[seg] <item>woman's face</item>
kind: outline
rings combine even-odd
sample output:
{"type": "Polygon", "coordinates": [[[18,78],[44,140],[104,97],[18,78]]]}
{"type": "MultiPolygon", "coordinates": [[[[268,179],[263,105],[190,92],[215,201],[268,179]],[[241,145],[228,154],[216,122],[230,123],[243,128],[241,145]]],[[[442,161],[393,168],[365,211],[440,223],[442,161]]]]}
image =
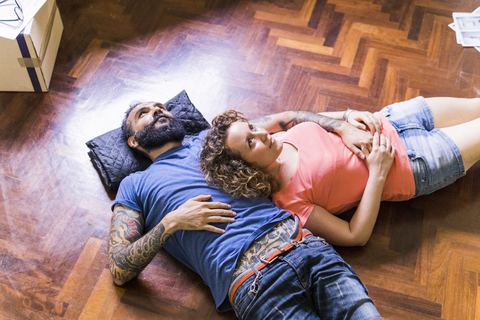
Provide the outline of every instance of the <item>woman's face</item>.
{"type": "Polygon", "coordinates": [[[233,151],[238,151],[242,159],[249,163],[255,163],[256,166],[262,170],[267,169],[274,163],[281,153],[283,146],[282,142],[275,140],[265,129],[253,126],[247,122],[233,122],[230,126],[226,140],[226,147],[233,151]]]}

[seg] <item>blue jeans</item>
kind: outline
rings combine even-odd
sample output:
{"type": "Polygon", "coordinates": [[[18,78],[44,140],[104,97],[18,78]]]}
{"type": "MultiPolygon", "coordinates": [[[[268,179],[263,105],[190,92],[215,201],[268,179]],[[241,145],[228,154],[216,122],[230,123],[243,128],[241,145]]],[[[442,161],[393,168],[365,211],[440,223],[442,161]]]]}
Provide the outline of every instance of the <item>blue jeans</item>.
{"type": "Polygon", "coordinates": [[[441,130],[435,128],[432,114],[429,106],[423,97],[419,97],[406,101],[393,104],[384,108],[380,111],[388,120],[396,130],[406,150],[409,157],[415,182],[415,197],[431,193],[453,183],[459,178],[465,175],[466,171],[460,151],[454,142],[441,130]]]}
{"type": "Polygon", "coordinates": [[[307,236],[308,242],[300,245],[296,248],[279,257],[256,275],[252,276],[239,287],[234,297],[234,309],[239,319],[286,319],[290,320],[299,319],[362,319],[382,319],[368,296],[368,292],[354,271],[338,254],[329,244],[314,236],[307,236]]]}

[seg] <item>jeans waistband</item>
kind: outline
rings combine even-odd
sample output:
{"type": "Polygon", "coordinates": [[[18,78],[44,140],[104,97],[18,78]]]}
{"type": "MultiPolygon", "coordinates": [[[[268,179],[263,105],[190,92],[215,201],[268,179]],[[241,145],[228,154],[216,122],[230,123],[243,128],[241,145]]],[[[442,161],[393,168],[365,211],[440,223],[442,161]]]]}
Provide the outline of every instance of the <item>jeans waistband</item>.
{"type": "Polygon", "coordinates": [[[255,274],[258,274],[259,271],[273,262],[280,255],[289,251],[294,248],[298,247],[302,243],[307,242],[305,238],[309,235],[312,235],[312,233],[306,229],[300,230],[298,220],[296,217],[296,225],[298,228],[295,233],[292,237],[290,241],[285,242],[273,249],[266,253],[264,256],[260,257],[260,261],[256,263],[249,269],[240,274],[231,282],[228,293],[230,303],[233,305],[233,300],[236,290],[249,278],[255,274]]]}

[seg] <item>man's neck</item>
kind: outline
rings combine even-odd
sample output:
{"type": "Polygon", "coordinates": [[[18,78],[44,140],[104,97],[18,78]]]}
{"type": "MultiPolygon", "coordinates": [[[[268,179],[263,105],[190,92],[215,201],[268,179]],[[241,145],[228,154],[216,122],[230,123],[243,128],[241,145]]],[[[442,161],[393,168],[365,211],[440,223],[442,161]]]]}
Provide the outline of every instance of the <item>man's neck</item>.
{"type": "Polygon", "coordinates": [[[182,146],[182,143],[180,142],[168,142],[161,147],[157,149],[147,152],[149,156],[152,161],[153,162],[158,156],[175,147],[182,146]]]}

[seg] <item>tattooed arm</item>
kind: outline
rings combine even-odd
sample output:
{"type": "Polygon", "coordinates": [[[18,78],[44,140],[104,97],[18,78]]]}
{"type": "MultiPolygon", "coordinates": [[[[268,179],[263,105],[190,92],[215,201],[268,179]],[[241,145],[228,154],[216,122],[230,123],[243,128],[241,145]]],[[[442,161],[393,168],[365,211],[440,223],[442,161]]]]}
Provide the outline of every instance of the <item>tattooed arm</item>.
{"type": "MultiPolygon", "coordinates": [[[[285,131],[298,124],[304,122],[313,122],[318,124],[327,131],[337,133],[337,129],[344,123],[343,118],[344,112],[330,112],[314,113],[303,111],[289,111],[285,112],[279,113],[252,120],[251,122],[273,133],[274,132],[285,131]]],[[[372,137],[375,132],[381,133],[382,126],[381,121],[378,117],[367,111],[352,111],[348,116],[348,123],[358,129],[371,131],[372,137]]]]}
{"type": "Polygon", "coordinates": [[[164,226],[161,222],[147,234],[143,236],[144,224],[144,219],[142,213],[131,209],[123,205],[117,204],[114,209],[109,236],[109,265],[111,273],[116,284],[121,285],[127,282],[138,275],[150,262],[169,237],[171,234],[166,231],[164,226]]]}
{"type": "Polygon", "coordinates": [[[116,284],[121,285],[136,277],[150,262],[176,230],[204,230],[223,234],[224,230],[214,226],[210,223],[230,223],[234,222],[235,213],[229,210],[231,205],[217,202],[210,202],[210,196],[201,195],[189,200],[176,210],[169,213],[151,230],[143,235],[145,224],[143,214],[120,204],[115,205],[110,228],[109,239],[109,263],[110,271],[116,284]]]}
{"type": "Polygon", "coordinates": [[[328,132],[335,132],[344,123],[342,121],[322,115],[303,111],[289,111],[267,116],[249,121],[256,126],[264,128],[271,133],[282,131],[286,131],[296,125],[303,122],[315,122],[328,132]]]}
{"type": "Polygon", "coordinates": [[[336,117],[332,118],[325,116],[326,115],[302,111],[288,111],[286,112],[280,113],[249,121],[256,126],[264,128],[268,131],[272,133],[281,131],[285,131],[302,122],[313,122],[319,125],[325,130],[339,135],[342,139],[346,147],[356,154],[360,158],[364,160],[365,156],[361,149],[361,145],[365,144],[368,150],[371,150],[373,139],[372,133],[364,129],[353,126],[347,122],[336,119],[334,118],[342,118],[343,112],[324,113],[336,117]]]}

